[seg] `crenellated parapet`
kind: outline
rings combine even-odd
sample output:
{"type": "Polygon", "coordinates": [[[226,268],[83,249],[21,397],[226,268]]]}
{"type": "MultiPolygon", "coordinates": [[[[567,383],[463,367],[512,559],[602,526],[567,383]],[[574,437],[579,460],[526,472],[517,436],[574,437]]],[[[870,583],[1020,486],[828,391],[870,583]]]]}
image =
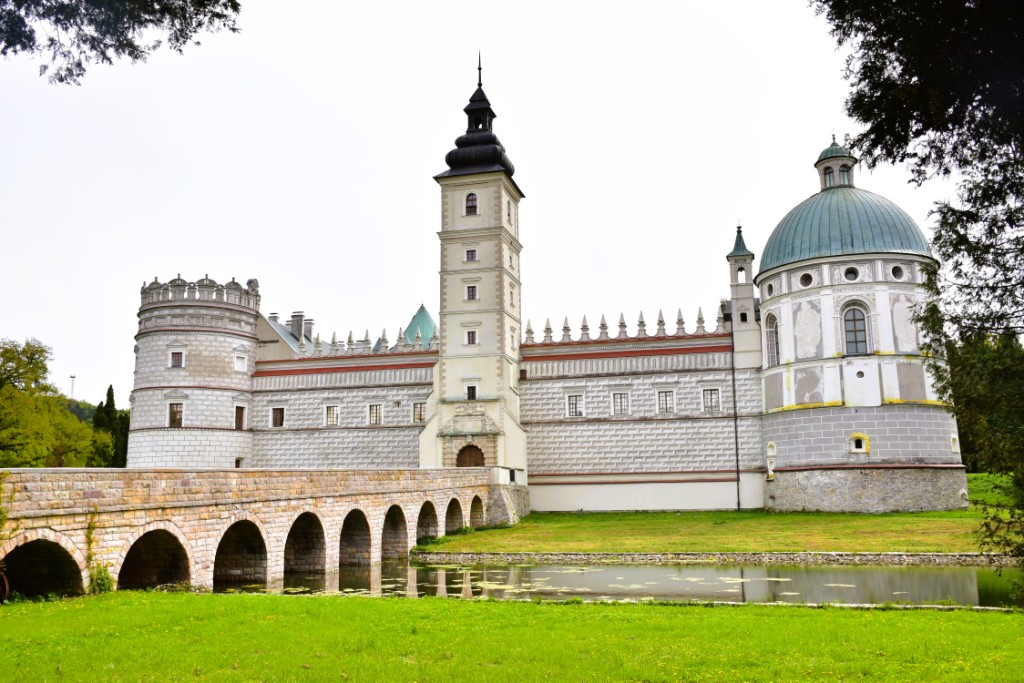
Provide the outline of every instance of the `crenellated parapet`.
{"type": "Polygon", "coordinates": [[[259,286],[257,279],[249,279],[244,287],[234,279],[222,286],[207,276],[194,282],[185,281],[180,275],[166,283],[162,283],[156,278],[150,283],[142,285],[141,294],[141,306],[160,303],[200,302],[223,303],[242,306],[258,312],[260,303],[259,286]]]}
{"type": "Polygon", "coordinates": [[[674,331],[668,331],[664,314],[659,310],[655,330],[649,331],[642,312],[638,316],[635,335],[630,335],[624,314],[620,314],[617,330],[611,329],[602,314],[595,337],[586,319],[583,315],[578,337],[573,338],[573,330],[566,316],[558,338],[548,318],[542,331],[543,337],[538,341],[531,322],[527,322],[523,346],[559,344],[580,344],[589,342],[628,341],[693,338],[709,335],[719,335],[727,333],[723,308],[720,304],[718,309],[714,329],[708,331],[702,309],[698,309],[694,332],[687,332],[681,309],[678,310],[674,331]]]}

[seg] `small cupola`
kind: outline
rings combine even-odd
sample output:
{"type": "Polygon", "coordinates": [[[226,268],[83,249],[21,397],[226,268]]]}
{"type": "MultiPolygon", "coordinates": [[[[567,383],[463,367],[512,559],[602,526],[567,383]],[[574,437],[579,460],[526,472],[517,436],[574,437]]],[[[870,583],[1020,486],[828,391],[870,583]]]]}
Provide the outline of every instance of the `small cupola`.
{"type": "Polygon", "coordinates": [[[839,145],[833,134],[831,145],[825,148],[820,154],[814,168],[818,169],[821,191],[837,187],[854,187],[854,166],[858,161],[848,149],[839,145]]]}

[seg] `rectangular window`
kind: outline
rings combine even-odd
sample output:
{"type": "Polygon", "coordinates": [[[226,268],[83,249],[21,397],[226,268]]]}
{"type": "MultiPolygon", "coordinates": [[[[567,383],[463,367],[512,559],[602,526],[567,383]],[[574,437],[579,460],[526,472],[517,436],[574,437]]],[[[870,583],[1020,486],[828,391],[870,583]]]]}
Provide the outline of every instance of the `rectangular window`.
{"type": "Polygon", "coordinates": [[[583,417],[583,395],[569,395],[567,398],[567,415],[570,417],[583,417]]]}
{"type": "Polygon", "coordinates": [[[466,345],[477,345],[477,333],[474,329],[466,332],[466,345]]]}
{"type": "Polygon", "coordinates": [[[674,413],[674,392],[670,390],[666,391],[658,391],[658,413],[674,413]]]}
{"type": "Polygon", "coordinates": [[[179,428],[183,426],[183,403],[170,403],[169,407],[168,426],[172,428],[179,428]]]}
{"type": "Polygon", "coordinates": [[[234,427],[235,430],[245,430],[245,418],[246,408],[242,406],[235,406],[234,427]]]}
{"type": "Polygon", "coordinates": [[[470,301],[478,300],[477,286],[473,285],[466,286],[466,299],[470,301]]]}
{"type": "Polygon", "coordinates": [[[466,249],[466,256],[465,260],[468,262],[474,262],[478,261],[477,254],[477,249],[466,249]]]}
{"type": "Polygon", "coordinates": [[[183,368],[183,362],[184,352],[180,351],[175,351],[170,353],[170,367],[175,368],[183,368]]]}
{"type": "Polygon", "coordinates": [[[466,388],[466,396],[467,400],[476,400],[477,396],[477,387],[474,385],[468,385],[466,388]]]}
{"type": "Polygon", "coordinates": [[[371,425],[382,425],[382,404],[370,404],[368,408],[368,423],[371,425]]]}
{"type": "Polygon", "coordinates": [[[629,412],[629,393],[613,393],[613,415],[627,415],[629,412]]]}
{"type": "Polygon", "coordinates": [[[413,404],[413,423],[421,423],[425,422],[425,402],[417,402],[413,404]]]}
{"type": "Polygon", "coordinates": [[[247,360],[246,356],[242,355],[236,355],[234,358],[234,370],[237,372],[245,372],[247,369],[247,360]]]}
{"type": "Polygon", "coordinates": [[[325,420],[324,424],[327,426],[339,426],[339,406],[335,405],[329,405],[325,407],[325,420]]]}
{"type": "Polygon", "coordinates": [[[285,411],[284,407],[275,407],[271,409],[271,427],[276,428],[282,428],[285,424],[285,411]]]}
{"type": "Polygon", "coordinates": [[[703,389],[703,403],[705,412],[718,412],[721,410],[720,403],[720,393],[718,389],[703,389]]]}

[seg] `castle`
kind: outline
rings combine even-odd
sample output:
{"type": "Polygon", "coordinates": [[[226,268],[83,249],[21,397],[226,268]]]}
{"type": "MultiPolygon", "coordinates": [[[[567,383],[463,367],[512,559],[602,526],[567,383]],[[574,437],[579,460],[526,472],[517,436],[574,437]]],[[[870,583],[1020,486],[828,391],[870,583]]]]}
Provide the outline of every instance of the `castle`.
{"type": "Polygon", "coordinates": [[[421,307],[392,343],[387,337],[323,341],[301,311],[286,319],[261,313],[258,282],[154,281],[141,289],[128,467],[238,468],[491,468],[492,483],[521,491],[533,510],[748,509],[864,511],[952,509],[966,505],[966,482],[954,419],[937,399],[924,365],[912,309],[924,295],[924,268],[934,262],[926,240],[911,218],[894,204],[854,185],[856,157],[833,140],[815,162],[821,190],[786,214],[767,241],[757,274],[740,228],[726,257],[730,290],[710,324],[700,315],[689,333],[682,318],[639,322],[636,336],[628,335],[625,321],[556,330],[523,325],[518,206],[524,195],[513,178],[514,167],[493,130],[495,114],[480,83],[464,110],[469,123],[436,179],[441,189],[440,320],[421,307]]]}

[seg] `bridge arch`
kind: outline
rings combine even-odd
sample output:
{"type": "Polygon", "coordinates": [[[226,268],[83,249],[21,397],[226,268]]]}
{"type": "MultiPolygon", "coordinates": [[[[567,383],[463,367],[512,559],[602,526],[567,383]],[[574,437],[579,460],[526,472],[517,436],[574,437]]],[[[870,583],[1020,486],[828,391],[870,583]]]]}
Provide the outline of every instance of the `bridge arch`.
{"type": "Polygon", "coordinates": [[[366,565],[371,563],[371,550],[372,544],[370,524],[367,515],[360,508],[354,508],[348,512],[344,518],[339,539],[339,565],[366,565]]]}
{"type": "Polygon", "coordinates": [[[253,514],[241,513],[228,518],[229,524],[219,540],[215,554],[213,578],[215,582],[266,582],[268,578],[268,537],[264,526],[253,514]]]}
{"type": "Polygon", "coordinates": [[[409,546],[409,538],[405,512],[400,504],[391,504],[386,513],[381,533],[381,560],[404,558],[408,556],[409,546]]]}
{"type": "Polygon", "coordinates": [[[470,526],[476,528],[483,526],[485,517],[483,503],[479,496],[474,496],[470,506],[470,526]]]}
{"type": "Polygon", "coordinates": [[[312,508],[301,512],[291,521],[284,548],[284,573],[323,573],[326,568],[326,545],[324,525],[319,514],[312,508]]]}
{"type": "Polygon", "coordinates": [[[465,526],[462,506],[458,499],[454,497],[449,502],[446,510],[445,519],[445,532],[448,534],[459,531],[465,526]]]}
{"type": "Polygon", "coordinates": [[[166,520],[159,520],[144,525],[135,530],[123,546],[115,566],[118,589],[139,589],[174,583],[191,583],[194,560],[189,541],[176,525],[166,520]]]}
{"type": "Polygon", "coordinates": [[[85,556],[71,539],[61,533],[45,528],[24,531],[0,546],[0,559],[6,563],[6,574],[10,589],[26,596],[44,595],[50,593],[61,595],[79,595],[84,593],[84,585],[89,580],[85,556]]]}
{"type": "Polygon", "coordinates": [[[420,509],[417,520],[417,540],[425,538],[436,538],[438,535],[438,519],[436,509],[433,503],[429,500],[424,502],[420,509]]]}

